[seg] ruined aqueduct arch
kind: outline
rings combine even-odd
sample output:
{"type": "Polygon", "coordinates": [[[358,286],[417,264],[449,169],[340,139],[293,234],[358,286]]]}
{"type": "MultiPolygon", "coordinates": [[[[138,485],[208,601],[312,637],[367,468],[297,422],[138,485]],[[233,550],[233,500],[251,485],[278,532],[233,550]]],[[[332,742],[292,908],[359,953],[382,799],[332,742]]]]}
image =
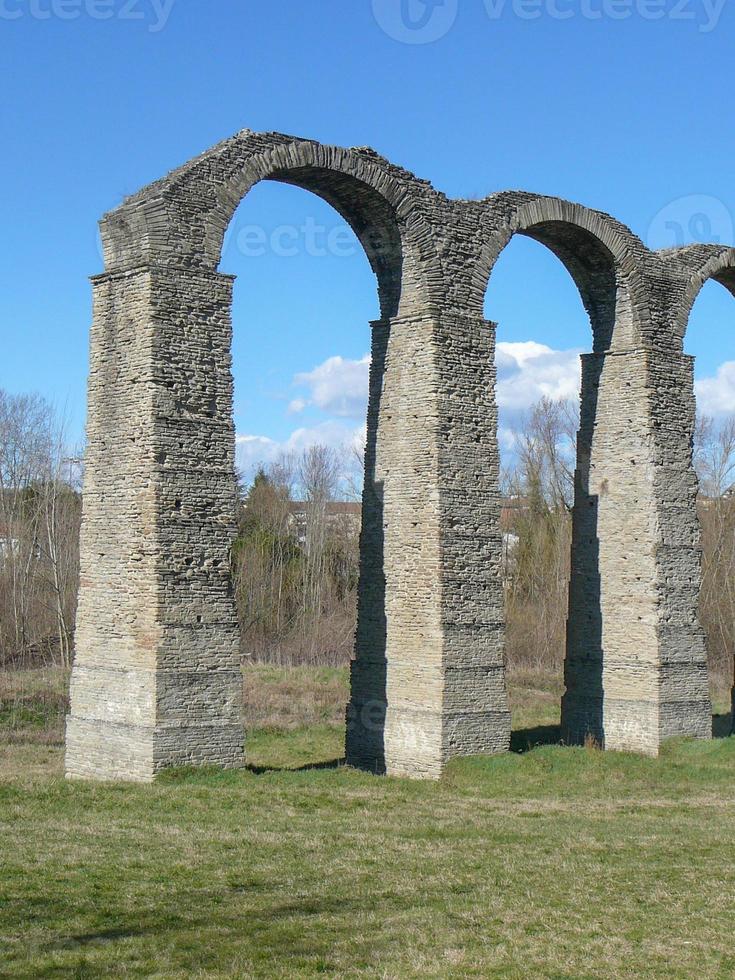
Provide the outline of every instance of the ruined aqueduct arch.
{"type": "Polygon", "coordinates": [[[347,761],[372,771],[435,777],[451,755],[503,751],[509,746],[510,722],[504,672],[494,354],[495,325],[483,319],[483,296],[496,259],[514,233],[530,236],[550,248],[570,271],[590,316],[593,352],[583,357],[582,408],[576,479],[563,731],[568,742],[592,735],[607,746],[656,753],[662,739],[678,733],[708,738],[711,724],[703,635],[697,619],[699,542],[691,448],[694,413],[692,361],[682,353],[682,337],[698,288],[712,276],[735,292],[735,250],[702,245],[655,254],[611,217],[558,199],[517,192],[495,194],[482,201],[453,201],[369,149],[339,149],[284,135],[242,132],[130,198],[101,221],[106,271],[95,278],[80,599],[66,767],[70,776],[146,779],[170,765],[211,763],[235,767],[243,764],[242,686],[228,556],[236,527],[230,313],[233,278],[217,272],[224,233],[242,197],[261,179],[294,183],[317,194],[343,214],[361,241],[377,279],[382,315],[373,325],[358,621],[347,729],[347,761]]]}

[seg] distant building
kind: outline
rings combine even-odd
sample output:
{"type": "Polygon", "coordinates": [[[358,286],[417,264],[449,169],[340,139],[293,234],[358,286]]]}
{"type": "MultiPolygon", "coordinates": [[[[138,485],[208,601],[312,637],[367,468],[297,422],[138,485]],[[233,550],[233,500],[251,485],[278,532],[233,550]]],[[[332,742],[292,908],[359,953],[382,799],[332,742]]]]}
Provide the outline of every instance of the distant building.
{"type": "MultiPolygon", "coordinates": [[[[360,502],[344,501],[331,501],[325,505],[325,515],[328,528],[332,531],[338,531],[351,536],[356,536],[360,533],[361,521],[361,506],[360,502]]],[[[300,544],[304,544],[307,536],[310,509],[312,505],[305,501],[291,501],[289,507],[288,526],[294,533],[300,544]]]]}

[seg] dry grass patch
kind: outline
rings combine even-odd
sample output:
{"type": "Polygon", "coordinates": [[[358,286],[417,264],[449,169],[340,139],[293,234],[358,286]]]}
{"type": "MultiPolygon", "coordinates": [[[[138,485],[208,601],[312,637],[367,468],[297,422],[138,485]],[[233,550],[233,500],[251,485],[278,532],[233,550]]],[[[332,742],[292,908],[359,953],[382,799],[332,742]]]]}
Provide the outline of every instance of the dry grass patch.
{"type": "Polygon", "coordinates": [[[279,667],[263,665],[254,665],[243,668],[246,729],[273,730],[291,730],[307,726],[330,724],[344,724],[346,706],[349,695],[349,676],[347,668],[312,667],[279,667]]]}
{"type": "Polygon", "coordinates": [[[68,708],[68,691],[69,677],[67,672],[58,668],[45,668],[22,671],[0,671],[0,744],[24,744],[33,743],[51,745],[63,745],[64,721],[68,708]]]}

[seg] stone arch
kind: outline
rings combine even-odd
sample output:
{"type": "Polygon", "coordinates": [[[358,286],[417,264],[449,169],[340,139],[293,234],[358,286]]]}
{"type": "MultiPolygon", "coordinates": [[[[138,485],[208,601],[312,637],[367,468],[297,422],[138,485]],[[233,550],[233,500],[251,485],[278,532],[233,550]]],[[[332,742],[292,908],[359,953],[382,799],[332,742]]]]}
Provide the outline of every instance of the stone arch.
{"type": "Polygon", "coordinates": [[[128,199],[101,221],[106,273],[94,279],[95,306],[89,391],[88,460],[82,547],[83,583],[67,745],[69,774],[148,779],[166,765],[214,762],[232,767],[244,764],[238,631],[229,577],[229,553],[235,530],[234,434],[230,361],[232,278],[217,271],[225,231],[239,202],[258,180],[280,180],[316,192],[345,217],[362,243],[378,281],[382,318],[374,324],[363,519],[358,647],[364,655],[353,676],[351,761],[377,770],[438,772],[438,742],[427,750],[392,704],[442,720],[441,697],[421,690],[413,675],[426,670],[415,652],[408,660],[400,653],[421,643],[415,618],[431,621],[439,564],[437,500],[431,486],[431,448],[436,439],[434,357],[418,362],[434,342],[430,315],[440,281],[434,236],[424,214],[435,204],[432,188],[366,149],[346,150],[280,135],[243,132],[128,199]],[[406,596],[419,553],[427,584],[408,615],[385,594],[406,596]],[[410,398],[418,406],[410,434],[399,416],[410,398]],[[410,535],[402,528],[407,508],[417,515],[410,535]],[[391,660],[396,680],[392,688],[385,665],[391,660]]]}
{"type": "Polygon", "coordinates": [[[646,332],[648,321],[640,272],[640,259],[645,250],[638,238],[627,228],[607,215],[562,199],[519,192],[501,192],[482,201],[484,234],[475,274],[474,293],[470,301],[481,310],[488,283],[498,256],[516,233],[534,239],[548,248],[564,265],[576,285],[592,325],[594,350],[606,350],[615,344],[619,346],[639,342],[646,332]]]}
{"type": "Polygon", "coordinates": [[[106,271],[95,278],[77,645],[67,729],[67,773],[72,776],[148,780],[167,765],[211,763],[235,767],[244,764],[239,638],[228,570],[236,507],[230,357],[232,278],[217,271],[225,231],[240,200],[261,179],[292,183],[316,193],[341,213],[358,235],[377,278],[382,316],[373,325],[358,619],[347,730],[347,761],[373,771],[434,777],[451,756],[508,749],[510,725],[504,669],[493,326],[482,317],[485,288],[497,257],[514,233],[533,237],[556,253],[576,282],[593,323],[593,352],[583,360],[582,425],[578,448],[563,727],[572,741],[592,735],[609,746],[654,752],[667,734],[704,734],[707,715],[699,653],[682,650],[683,636],[696,647],[696,626],[684,631],[671,612],[678,601],[691,620],[696,543],[687,520],[694,499],[685,450],[688,424],[684,359],[663,338],[708,275],[730,284],[732,258],[701,246],[672,258],[655,256],[613,218],[569,202],[522,192],[504,192],[479,202],[453,201],[368,148],[342,149],[280,134],[245,130],[129,198],[101,221],[106,271]]]}
{"type": "Polygon", "coordinates": [[[522,234],[544,244],[559,258],[576,284],[592,325],[592,352],[582,356],[582,384],[576,470],[562,724],[563,740],[576,743],[590,737],[606,747],[656,752],[665,733],[701,733],[700,717],[691,725],[689,706],[666,704],[662,689],[666,653],[660,625],[659,590],[661,578],[660,493],[655,485],[659,465],[651,419],[655,412],[648,350],[654,337],[653,294],[646,276],[650,253],[630,230],[606,215],[563,200],[511,192],[490,197],[482,205],[489,210],[477,274],[477,304],[497,258],[513,234],[522,234]]]}
{"type": "Polygon", "coordinates": [[[259,134],[243,131],[133,196],[119,208],[104,217],[100,223],[106,271],[152,263],[216,271],[219,265],[223,241],[234,212],[252,187],[264,179],[290,183],[316,194],[342,214],[361,242],[378,282],[382,316],[402,315],[426,300],[436,277],[437,264],[433,237],[422,212],[430,186],[390,164],[368,148],[349,150],[276,134],[259,134]]]}
{"type": "MultiPolygon", "coordinates": [[[[735,247],[711,244],[693,244],[654,253],[655,271],[660,291],[659,303],[663,320],[654,363],[660,404],[658,408],[658,441],[664,479],[660,481],[659,497],[661,501],[660,534],[666,545],[661,563],[663,585],[660,599],[664,630],[671,634],[667,644],[675,654],[670,659],[676,663],[676,673],[670,668],[671,677],[663,679],[671,701],[687,699],[689,706],[689,719],[686,734],[699,727],[696,733],[706,737],[711,732],[707,642],[699,617],[699,601],[702,575],[700,514],[698,509],[699,481],[694,466],[694,437],[697,405],[694,390],[694,357],[684,352],[684,340],[694,305],[707,281],[716,281],[735,296],[735,247]]],[[[679,734],[676,725],[669,725],[670,733],[679,734]]],[[[735,686],[732,693],[732,703],[735,708],[735,686]]],[[[671,711],[673,718],[684,713],[671,711]]]]}
{"type": "Polygon", "coordinates": [[[671,327],[674,337],[683,341],[693,307],[704,285],[711,280],[718,282],[735,297],[735,248],[728,246],[703,245],[696,244],[658,252],[657,256],[665,268],[679,273],[679,277],[682,281],[681,293],[671,327]]]}

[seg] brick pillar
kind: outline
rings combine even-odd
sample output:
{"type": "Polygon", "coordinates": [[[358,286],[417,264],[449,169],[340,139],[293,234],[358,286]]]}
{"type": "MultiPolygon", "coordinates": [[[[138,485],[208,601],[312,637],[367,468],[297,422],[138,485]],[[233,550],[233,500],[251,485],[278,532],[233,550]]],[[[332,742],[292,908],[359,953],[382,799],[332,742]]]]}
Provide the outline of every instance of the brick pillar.
{"type": "Polygon", "coordinates": [[[242,688],[238,629],[230,581],[229,555],[235,528],[234,435],[232,417],[231,334],[231,278],[214,273],[151,267],[100,276],[95,281],[81,557],[81,576],[76,653],[71,686],[71,712],[67,724],[67,775],[72,776],[148,780],[166,766],[207,763],[235,767],[243,764],[242,688]]]}
{"type": "Polygon", "coordinates": [[[347,762],[373,771],[421,777],[438,777],[449,756],[508,749],[510,722],[504,678],[497,449],[495,435],[493,328],[484,322],[427,315],[373,323],[373,352],[369,400],[358,624],[348,712],[347,762]]]}
{"type": "Polygon", "coordinates": [[[673,733],[706,736],[710,725],[710,709],[702,667],[704,651],[700,632],[672,630],[670,599],[692,572],[679,563],[690,565],[695,552],[689,523],[685,542],[679,541],[671,507],[675,497],[685,488],[684,508],[691,507],[691,488],[671,480],[662,452],[661,429],[663,422],[660,382],[648,351],[633,349],[584,355],[573,527],[572,560],[565,672],[566,691],[562,704],[562,737],[569,742],[579,742],[589,735],[607,748],[658,754],[661,739],[673,733]]]}

